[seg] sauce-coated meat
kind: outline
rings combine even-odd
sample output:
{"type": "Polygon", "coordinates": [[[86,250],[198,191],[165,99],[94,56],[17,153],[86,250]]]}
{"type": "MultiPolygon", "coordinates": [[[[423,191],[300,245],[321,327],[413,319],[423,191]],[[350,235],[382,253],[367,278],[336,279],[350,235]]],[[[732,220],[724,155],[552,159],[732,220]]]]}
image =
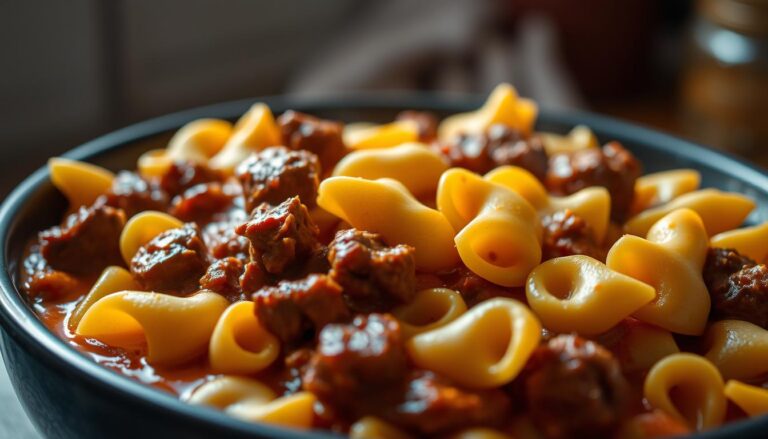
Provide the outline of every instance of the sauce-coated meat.
{"type": "Polygon", "coordinates": [[[210,168],[205,164],[186,161],[174,161],[159,179],[158,183],[161,188],[172,197],[181,194],[188,189],[199,184],[215,182],[220,182],[224,180],[224,176],[218,171],[210,168]]]}
{"type": "MultiPolygon", "coordinates": [[[[345,155],[347,151],[342,138],[343,128],[341,123],[329,120],[320,119],[307,114],[289,110],[282,114],[277,120],[282,134],[284,145],[292,150],[304,150],[315,154],[318,158],[323,171],[327,174],[331,172],[336,163],[345,155]]],[[[306,204],[308,202],[302,198],[306,204]]]]}
{"type": "Polygon", "coordinates": [[[412,121],[418,126],[419,141],[423,143],[430,143],[437,139],[438,118],[433,113],[426,111],[407,110],[397,114],[396,119],[398,121],[412,121]]]}
{"type": "Polygon", "coordinates": [[[768,329],[768,268],[763,264],[758,264],[746,256],[739,254],[735,249],[719,248],[709,248],[703,271],[704,280],[710,294],[712,303],[710,314],[710,320],[736,319],[747,321],[768,329]]]}
{"type": "Polygon", "coordinates": [[[576,215],[570,209],[555,212],[542,218],[543,231],[542,252],[542,261],[564,256],[577,255],[586,255],[602,261],[605,260],[606,253],[596,242],[591,229],[582,218],[576,215]]]}
{"type": "Polygon", "coordinates": [[[200,286],[204,289],[210,290],[231,298],[239,299],[241,295],[240,278],[244,271],[243,262],[237,258],[231,257],[216,260],[208,267],[205,273],[199,282],[200,286]]]}
{"type": "Polygon", "coordinates": [[[225,192],[222,183],[203,183],[192,187],[186,190],[180,195],[174,198],[170,211],[172,215],[186,222],[205,222],[211,219],[215,214],[226,210],[233,204],[233,196],[225,192]]]}
{"type": "Polygon", "coordinates": [[[711,247],[708,251],[702,273],[704,281],[712,296],[723,295],[723,291],[729,288],[728,283],[729,277],[743,268],[756,265],[755,261],[746,256],[742,255],[734,249],[725,248],[711,247]]]}
{"type": "Polygon", "coordinates": [[[169,201],[169,197],[167,193],[156,184],[146,180],[136,173],[128,171],[120,171],[115,177],[111,189],[106,195],[106,204],[113,207],[122,209],[128,218],[140,212],[149,210],[164,211],[168,205],[169,201]]]}

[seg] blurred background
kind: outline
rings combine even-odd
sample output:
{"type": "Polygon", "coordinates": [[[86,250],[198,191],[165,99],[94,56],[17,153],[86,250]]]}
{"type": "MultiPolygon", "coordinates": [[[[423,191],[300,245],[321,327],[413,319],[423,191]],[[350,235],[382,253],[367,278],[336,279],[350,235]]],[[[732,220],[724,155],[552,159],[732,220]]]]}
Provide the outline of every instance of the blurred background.
{"type": "Polygon", "coordinates": [[[119,0],[15,1],[0,2],[0,152],[0,196],[48,158],[96,136],[137,121],[181,109],[230,99],[281,93],[332,95],[339,91],[374,90],[418,90],[487,93],[497,82],[508,81],[545,107],[585,109],[632,120],[747,156],[758,163],[768,163],[768,44],[768,0],[423,0],[419,1],[309,0],[119,0]]]}

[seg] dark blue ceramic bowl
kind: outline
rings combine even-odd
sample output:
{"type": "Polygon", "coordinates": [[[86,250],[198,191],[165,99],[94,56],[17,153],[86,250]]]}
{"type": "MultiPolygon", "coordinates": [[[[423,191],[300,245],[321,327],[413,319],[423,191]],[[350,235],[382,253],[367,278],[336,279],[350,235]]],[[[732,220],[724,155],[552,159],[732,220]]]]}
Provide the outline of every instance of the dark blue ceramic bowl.
{"type": "MultiPolygon", "coordinates": [[[[184,404],[171,396],[138,383],[98,365],[49,332],[37,318],[18,288],[18,270],[24,245],[36,232],[59,222],[66,206],[65,200],[50,183],[47,169],[42,168],[23,181],[5,201],[0,212],[0,287],[0,320],[2,324],[2,352],[13,384],[27,413],[41,433],[50,438],[80,438],[129,437],[133,439],[151,437],[215,438],[234,437],[320,438],[337,436],[321,432],[301,432],[242,422],[211,409],[184,404]]],[[[758,202],[759,207],[748,220],[752,223],[768,219],[768,176],[757,168],[735,158],[653,131],[595,115],[542,111],[537,129],[564,133],[577,124],[586,124],[593,129],[601,141],[618,140],[631,149],[643,163],[646,172],[685,167],[695,168],[702,173],[703,185],[747,194],[758,202]]],[[[187,122],[202,117],[234,119],[246,111],[253,100],[244,100],[186,111],[137,124],[97,139],[68,152],[65,157],[93,162],[113,170],[134,168],[138,155],[149,149],[163,147],[173,132],[187,122]]],[[[331,100],[312,100],[278,97],[262,99],[277,113],[292,109],[345,121],[388,121],[402,109],[430,110],[442,115],[470,110],[481,104],[480,98],[452,98],[409,94],[405,95],[363,95],[331,100]]],[[[702,438],[740,438],[768,436],[768,417],[731,424],[698,436],[702,438]]]]}

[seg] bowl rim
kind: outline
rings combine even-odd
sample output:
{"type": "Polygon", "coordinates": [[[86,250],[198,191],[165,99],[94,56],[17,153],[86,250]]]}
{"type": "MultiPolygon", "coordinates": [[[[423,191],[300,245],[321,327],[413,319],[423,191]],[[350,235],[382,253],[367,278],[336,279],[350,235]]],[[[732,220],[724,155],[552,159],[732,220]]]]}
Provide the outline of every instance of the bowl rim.
{"type": "MultiPolygon", "coordinates": [[[[169,394],[162,392],[102,366],[76,350],[45,327],[13,284],[9,263],[13,250],[9,245],[9,237],[16,227],[16,214],[27,202],[29,196],[49,180],[47,167],[43,166],[28,176],[8,195],[0,208],[0,290],[0,323],[4,331],[26,350],[56,366],[63,372],[72,374],[114,396],[151,407],[158,412],[172,414],[192,423],[214,424],[232,433],[288,438],[309,438],[340,437],[335,433],[319,430],[295,430],[235,419],[217,410],[188,404],[169,394]]],[[[389,93],[367,92],[323,97],[300,97],[281,95],[243,99],[198,107],[146,120],[106,134],[66,152],[62,157],[87,161],[132,143],[173,131],[191,120],[206,117],[235,118],[255,102],[263,102],[278,113],[292,108],[307,113],[338,110],[389,110],[420,109],[451,112],[467,111],[480,105],[484,98],[478,95],[401,92],[389,93]]],[[[723,171],[753,185],[768,188],[768,174],[757,166],[729,154],[638,125],[583,111],[553,110],[543,108],[539,116],[539,122],[551,122],[568,126],[587,125],[611,138],[632,139],[648,148],[685,157],[698,156],[699,160],[716,163],[723,171]]],[[[688,437],[713,438],[747,436],[768,428],[768,415],[726,424],[717,429],[696,434],[688,437]]]]}

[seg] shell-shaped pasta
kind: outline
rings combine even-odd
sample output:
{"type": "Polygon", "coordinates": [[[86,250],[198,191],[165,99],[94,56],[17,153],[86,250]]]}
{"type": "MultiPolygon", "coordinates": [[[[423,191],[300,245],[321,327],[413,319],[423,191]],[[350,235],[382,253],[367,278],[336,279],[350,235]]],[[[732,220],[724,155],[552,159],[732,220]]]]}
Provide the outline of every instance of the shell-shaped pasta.
{"type": "Polygon", "coordinates": [[[450,439],[512,439],[518,437],[502,433],[502,432],[488,428],[482,428],[481,427],[464,430],[454,435],[450,436],[450,439]]]}
{"type": "Polygon", "coordinates": [[[191,122],[185,125],[176,132],[169,142],[167,149],[168,155],[175,160],[182,160],[205,163],[222,149],[233,133],[233,127],[231,123],[227,121],[218,119],[200,119],[191,122]]]}
{"type": "Polygon", "coordinates": [[[48,167],[53,185],[68,199],[71,208],[91,205],[100,196],[108,192],[112,185],[115,175],[110,171],[97,165],[59,157],[55,157],[48,160],[48,167]]]}
{"type": "Polygon", "coordinates": [[[599,143],[597,138],[589,126],[581,125],[577,125],[566,135],[545,132],[539,133],[543,141],[544,148],[548,156],[565,153],[571,153],[579,150],[599,147],[599,143]]]}
{"type": "Polygon", "coordinates": [[[458,255],[453,243],[454,231],[447,219],[440,212],[423,205],[414,198],[402,184],[390,179],[368,180],[352,177],[329,177],[319,185],[317,202],[319,206],[357,228],[381,234],[390,245],[399,244],[408,244],[416,249],[416,265],[420,270],[431,271],[453,267],[458,261],[458,255]]]}
{"type": "Polygon", "coordinates": [[[170,167],[173,162],[166,149],[153,149],[142,154],[137,161],[137,170],[142,177],[149,179],[162,177],[170,167]]]}
{"type": "Polygon", "coordinates": [[[758,377],[768,372],[768,331],[749,322],[738,320],[723,320],[712,324],[707,331],[706,340],[709,347],[705,356],[717,366],[724,378],[729,379],[746,379],[758,377]]]}
{"type": "Polygon", "coordinates": [[[343,133],[343,138],[345,145],[349,148],[354,150],[371,149],[388,148],[407,143],[419,141],[419,130],[418,126],[414,121],[408,120],[400,120],[395,122],[379,125],[369,125],[351,124],[345,127],[343,133]]]}
{"type": "Polygon", "coordinates": [[[638,319],[658,326],[673,332],[690,335],[699,335],[704,331],[710,308],[710,297],[702,277],[702,265],[705,257],[707,237],[702,222],[692,210],[681,209],[671,213],[651,229],[648,240],[626,234],[611,247],[606,259],[606,265],[610,268],[644,282],[655,288],[657,296],[655,300],[636,311],[633,315],[638,319]]]}
{"type": "Polygon", "coordinates": [[[204,291],[188,297],[178,297],[159,293],[135,291],[122,291],[105,296],[92,305],[84,314],[76,330],[78,335],[99,340],[112,346],[133,346],[145,339],[148,347],[147,357],[148,361],[155,364],[173,365],[185,362],[205,352],[217,321],[229,304],[221,295],[204,291]]]}
{"type": "Polygon", "coordinates": [[[353,151],[343,158],[334,168],[333,176],[340,176],[359,177],[371,180],[382,178],[392,178],[402,183],[415,197],[434,194],[440,177],[444,171],[448,169],[448,165],[440,154],[421,143],[406,143],[391,148],[383,149],[374,149],[353,151]]]}
{"type": "Polygon", "coordinates": [[[208,162],[209,166],[229,173],[252,153],[270,146],[280,145],[282,141],[282,136],[271,111],[267,105],[262,103],[256,103],[236,123],[231,135],[221,149],[208,162]]]}
{"type": "Polygon", "coordinates": [[[726,407],[726,403],[723,391],[723,380],[715,366],[703,357],[688,353],[677,353],[669,356],[656,363],[647,375],[644,385],[644,395],[650,405],[684,422],[690,427],[698,431],[720,425],[724,419],[726,407]]]}
{"type": "Polygon", "coordinates": [[[441,327],[457,318],[466,311],[467,307],[460,293],[446,288],[432,288],[419,291],[411,302],[394,309],[391,313],[399,320],[404,336],[409,337],[441,327]]]}
{"type": "Polygon", "coordinates": [[[413,437],[390,424],[375,417],[368,416],[362,418],[354,423],[350,428],[349,435],[349,439],[412,439],[413,437]]]}
{"type": "Polygon", "coordinates": [[[259,422],[298,428],[307,428],[311,427],[314,414],[313,407],[317,399],[309,392],[299,392],[290,396],[276,397],[275,393],[265,385],[258,381],[251,379],[227,376],[223,376],[206,383],[194,391],[187,401],[192,404],[212,406],[221,410],[232,416],[251,422],[259,422]]]}
{"type": "Polygon", "coordinates": [[[751,258],[759,263],[768,262],[768,221],[756,226],[742,228],[720,233],[711,238],[710,243],[711,247],[730,248],[736,249],[740,253],[751,258]]]}
{"type": "Polygon", "coordinates": [[[102,298],[112,293],[128,290],[137,290],[140,288],[129,271],[121,267],[115,266],[109,266],[103,270],[101,274],[90,290],[80,302],[70,316],[67,323],[70,330],[74,330],[87,310],[95,303],[102,298]]]}
{"type": "Polygon", "coordinates": [[[575,255],[552,259],[541,264],[531,272],[526,285],[526,293],[529,305],[539,318],[545,327],[558,333],[576,332],[591,335],[605,332],[655,298],[656,294],[653,287],[626,275],[615,272],[597,260],[583,255],[575,255]]]}
{"type": "Polygon", "coordinates": [[[516,300],[505,298],[494,298],[480,303],[449,323],[436,329],[415,336],[407,342],[407,349],[414,363],[419,366],[444,375],[463,385],[473,388],[486,388],[495,387],[508,383],[517,376],[538,344],[541,336],[541,325],[533,313],[524,305],[516,300]]]}
{"type": "Polygon", "coordinates": [[[453,115],[446,118],[441,122],[438,128],[438,138],[443,139],[450,138],[461,133],[475,133],[483,131],[494,124],[503,124],[527,134],[532,131],[538,112],[538,106],[534,101],[519,97],[514,87],[503,82],[495,88],[481,108],[472,112],[453,115]]]}
{"type": "Polygon", "coordinates": [[[701,177],[698,171],[691,169],[674,169],[676,170],[663,171],[649,174],[639,177],[635,184],[635,191],[631,212],[636,213],[649,208],[669,202],[681,195],[697,190],[699,188],[701,177]]]}
{"type": "Polygon", "coordinates": [[[544,215],[568,209],[581,218],[589,225],[597,242],[602,242],[605,238],[610,218],[611,201],[609,192],[604,187],[592,187],[586,188],[566,197],[557,197],[548,195],[546,189],[533,174],[523,168],[511,166],[502,166],[486,174],[485,179],[511,189],[531,204],[540,214],[544,215]]]}
{"type": "Polygon", "coordinates": [[[471,172],[460,168],[452,168],[445,172],[441,178],[437,195],[437,206],[458,233],[454,239],[462,262],[472,271],[485,279],[503,286],[520,286],[524,284],[529,273],[541,261],[541,230],[537,213],[529,203],[515,192],[495,183],[490,182],[471,172]]]}
{"type": "Polygon", "coordinates": [[[638,236],[645,236],[653,224],[672,211],[682,208],[688,208],[696,212],[702,219],[709,236],[733,229],[740,226],[755,206],[754,200],[740,194],[720,191],[716,189],[704,189],[681,195],[665,204],[641,212],[629,219],[625,225],[626,232],[638,236]]]}
{"type": "Polygon", "coordinates": [[[747,414],[752,417],[768,414],[768,389],[760,387],[745,384],[735,380],[729,380],[726,384],[724,390],[726,397],[743,410],[747,414]]]}
{"type": "Polygon", "coordinates": [[[670,332],[658,327],[638,322],[627,324],[627,329],[618,345],[614,348],[621,363],[622,369],[627,372],[638,372],[647,371],[660,360],[670,355],[680,352],[674,338],[670,332]]]}
{"type": "Polygon", "coordinates": [[[140,247],[144,245],[161,233],[167,230],[182,227],[183,223],[173,216],[157,211],[146,211],[135,215],[128,220],[120,235],[120,248],[121,254],[126,264],[130,265],[132,259],[140,247]]]}
{"type": "Polygon", "coordinates": [[[209,360],[213,370],[220,373],[243,374],[250,374],[258,372],[269,366],[278,356],[280,349],[279,341],[260,324],[254,311],[254,302],[244,301],[231,304],[219,318],[209,342],[209,360]]]}

